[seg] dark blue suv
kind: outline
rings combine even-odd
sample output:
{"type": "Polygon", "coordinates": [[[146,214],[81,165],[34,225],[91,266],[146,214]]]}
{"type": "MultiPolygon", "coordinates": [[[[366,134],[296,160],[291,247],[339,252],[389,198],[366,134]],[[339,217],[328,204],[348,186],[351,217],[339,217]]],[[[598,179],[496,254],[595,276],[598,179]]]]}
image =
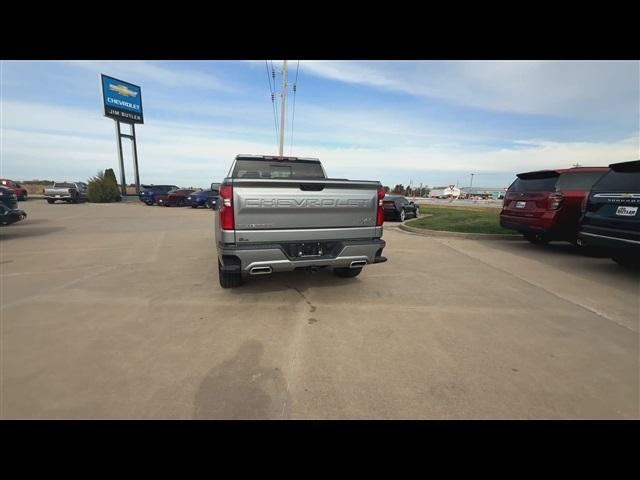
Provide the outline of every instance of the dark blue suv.
{"type": "Polygon", "coordinates": [[[581,229],[578,234],[579,244],[595,247],[606,251],[618,263],[625,266],[640,268],[640,160],[610,164],[610,171],[594,184],[589,195],[585,199],[582,206],[583,215],[581,221],[581,229]]]}
{"type": "Polygon", "coordinates": [[[155,195],[160,194],[167,194],[171,190],[178,189],[179,187],[172,185],[142,185],[144,190],[140,192],[139,197],[140,201],[141,201],[147,205],[153,205],[156,201],[155,195]]]}
{"type": "Polygon", "coordinates": [[[212,205],[216,202],[216,198],[220,195],[218,189],[209,189],[207,190],[201,190],[193,192],[187,196],[186,200],[186,204],[191,206],[193,208],[197,208],[201,206],[208,208],[212,208],[212,205]]]}

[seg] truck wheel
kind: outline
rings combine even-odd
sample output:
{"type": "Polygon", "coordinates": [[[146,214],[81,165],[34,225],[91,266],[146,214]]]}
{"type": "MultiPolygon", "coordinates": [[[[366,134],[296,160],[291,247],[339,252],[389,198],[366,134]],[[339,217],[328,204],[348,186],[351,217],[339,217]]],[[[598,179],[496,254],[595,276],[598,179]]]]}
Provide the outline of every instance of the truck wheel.
{"type": "Polygon", "coordinates": [[[611,257],[613,261],[624,267],[629,268],[640,268],[640,256],[635,256],[631,254],[618,254],[611,257]]]}
{"type": "Polygon", "coordinates": [[[232,288],[236,287],[241,286],[243,282],[242,277],[240,273],[230,272],[224,272],[220,263],[218,260],[219,278],[219,283],[222,288],[232,288]]]}
{"type": "Polygon", "coordinates": [[[48,199],[47,198],[47,202],[50,204],[53,204],[55,201],[56,200],[48,199]]]}
{"type": "Polygon", "coordinates": [[[340,277],[346,278],[350,278],[358,276],[361,272],[363,268],[334,268],[333,270],[334,274],[340,277]]]}

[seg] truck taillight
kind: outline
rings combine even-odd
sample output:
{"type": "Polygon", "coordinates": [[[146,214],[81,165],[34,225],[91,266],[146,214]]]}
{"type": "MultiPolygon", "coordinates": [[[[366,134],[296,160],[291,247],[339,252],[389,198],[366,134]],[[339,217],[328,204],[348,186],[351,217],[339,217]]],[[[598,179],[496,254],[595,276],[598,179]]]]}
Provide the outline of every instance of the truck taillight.
{"type": "Polygon", "coordinates": [[[380,186],[377,191],[377,196],[378,202],[377,209],[376,226],[382,226],[384,221],[383,201],[384,195],[385,197],[385,192],[384,187],[380,186]]]}
{"type": "Polygon", "coordinates": [[[219,210],[221,228],[224,230],[234,230],[235,226],[234,224],[233,201],[233,187],[230,185],[225,185],[220,187],[219,194],[222,200],[219,210]]]}
{"type": "Polygon", "coordinates": [[[559,192],[555,192],[555,193],[550,194],[548,198],[548,209],[551,210],[555,210],[559,209],[564,199],[564,198],[563,194],[559,192]]]}

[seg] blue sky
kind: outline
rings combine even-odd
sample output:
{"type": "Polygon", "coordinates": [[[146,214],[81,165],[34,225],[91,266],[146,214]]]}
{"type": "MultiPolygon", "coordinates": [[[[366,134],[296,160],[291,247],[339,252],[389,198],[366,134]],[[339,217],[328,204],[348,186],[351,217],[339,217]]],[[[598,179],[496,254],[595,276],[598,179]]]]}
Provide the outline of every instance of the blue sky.
{"type": "MultiPolygon", "coordinates": [[[[459,182],[460,186],[468,185],[472,171],[475,186],[506,187],[518,171],[580,165],[600,165],[639,158],[640,62],[628,61],[417,61],[301,61],[298,75],[293,143],[291,149],[292,88],[288,90],[285,154],[319,157],[330,176],[383,181],[384,185],[407,184],[443,185],[459,182]]],[[[99,72],[141,85],[145,123],[137,127],[140,173],[142,183],[175,183],[182,186],[205,186],[224,177],[236,153],[277,154],[277,140],[265,61],[116,61],[37,61],[2,61],[0,65],[0,176],[20,180],[35,179],[84,180],[104,168],[118,169],[114,122],[102,116],[99,72]]],[[[127,182],[134,181],[130,147],[124,143],[127,182]]],[[[297,61],[289,61],[289,81],[294,82],[297,61]]],[[[280,60],[273,62],[280,85],[280,60]]]]}

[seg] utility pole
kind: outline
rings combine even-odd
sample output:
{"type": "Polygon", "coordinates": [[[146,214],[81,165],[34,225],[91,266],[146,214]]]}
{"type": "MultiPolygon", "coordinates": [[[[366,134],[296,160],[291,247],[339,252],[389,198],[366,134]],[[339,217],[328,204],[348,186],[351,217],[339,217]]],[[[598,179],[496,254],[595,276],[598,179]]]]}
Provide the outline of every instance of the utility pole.
{"type": "Polygon", "coordinates": [[[470,176],[471,180],[470,181],[469,192],[468,190],[467,198],[472,198],[472,189],[474,173],[471,173],[470,176]]]}
{"type": "Polygon", "coordinates": [[[284,141],[285,111],[286,99],[286,90],[287,68],[287,60],[283,60],[282,79],[281,95],[282,101],[281,108],[280,131],[279,156],[283,157],[284,141]]]}

